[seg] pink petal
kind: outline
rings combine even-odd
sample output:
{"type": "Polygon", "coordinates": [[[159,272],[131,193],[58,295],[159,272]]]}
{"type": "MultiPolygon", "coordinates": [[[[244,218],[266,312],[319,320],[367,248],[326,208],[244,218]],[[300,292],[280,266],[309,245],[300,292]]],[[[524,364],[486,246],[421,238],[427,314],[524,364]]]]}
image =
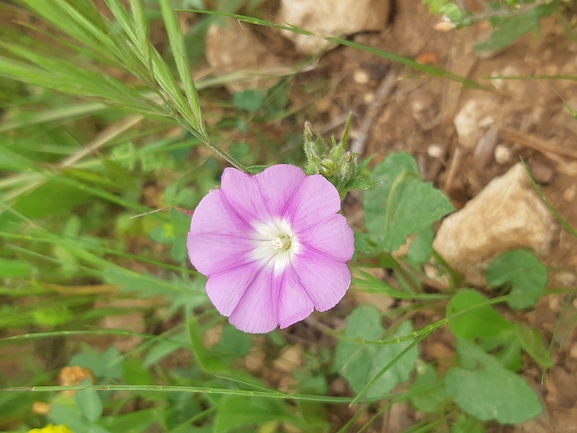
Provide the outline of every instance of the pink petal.
{"type": "Polygon", "coordinates": [[[309,297],[318,311],[325,311],[333,307],[342,299],[350,285],[351,279],[350,271],[346,263],[339,262],[305,246],[303,251],[293,263],[293,268],[306,292],[309,297]]]}
{"type": "Polygon", "coordinates": [[[198,271],[207,276],[222,272],[227,270],[254,261],[251,257],[250,253],[254,248],[254,242],[249,239],[228,235],[206,234],[195,234],[189,233],[187,243],[189,257],[192,263],[198,271]]]}
{"type": "Polygon", "coordinates": [[[307,176],[302,182],[287,206],[286,213],[292,223],[292,228],[297,234],[332,216],[340,210],[340,198],[337,190],[330,182],[320,175],[315,175],[311,176],[307,176]]]}
{"type": "Polygon", "coordinates": [[[248,288],[240,300],[240,301],[230,316],[229,321],[240,330],[251,333],[266,333],[275,329],[278,324],[276,310],[276,301],[279,289],[279,280],[274,277],[272,272],[262,268],[254,280],[249,284],[248,288]]]}
{"type": "Polygon", "coordinates": [[[298,236],[299,242],[339,261],[346,262],[350,260],[354,253],[354,233],[343,216],[337,214],[329,218],[307,230],[301,232],[298,236]]]}
{"type": "Polygon", "coordinates": [[[212,233],[221,235],[226,234],[237,236],[249,236],[253,229],[236,214],[226,202],[223,194],[221,190],[213,190],[203,198],[195,210],[191,222],[191,229],[190,234],[192,235],[212,233]]]}
{"type": "Polygon", "coordinates": [[[260,221],[270,219],[270,215],[261,193],[259,187],[256,177],[242,172],[233,168],[226,168],[223,173],[221,181],[221,189],[231,207],[247,221],[260,220],[260,221]]]}
{"type": "Polygon", "coordinates": [[[298,167],[290,165],[276,165],[266,169],[256,176],[263,199],[272,217],[282,217],[289,201],[301,183],[306,177],[304,172],[298,167]]]}
{"type": "Polygon", "coordinates": [[[239,303],[241,299],[261,268],[254,264],[239,266],[224,272],[213,275],[209,278],[205,288],[210,299],[220,313],[226,316],[230,316],[239,303]]]}
{"type": "Polygon", "coordinates": [[[314,310],[314,306],[298,280],[297,276],[289,266],[282,278],[278,302],[278,320],[281,330],[309,316],[314,310]]]}

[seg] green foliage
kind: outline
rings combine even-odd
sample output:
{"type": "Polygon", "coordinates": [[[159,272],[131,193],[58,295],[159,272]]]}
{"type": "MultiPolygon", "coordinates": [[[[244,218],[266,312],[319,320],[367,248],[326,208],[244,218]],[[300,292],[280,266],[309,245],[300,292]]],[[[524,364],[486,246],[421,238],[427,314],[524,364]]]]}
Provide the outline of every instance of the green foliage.
{"type": "MultiPolygon", "coordinates": [[[[413,347],[404,356],[400,356],[404,349],[408,348],[410,341],[392,343],[372,344],[368,345],[361,342],[355,342],[350,339],[357,339],[370,341],[384,338],[384,329],[380,322],[380,315],[374,306],[360,306],[350,314],[345,333],[346,339],[339,340],[335,357],[335,367],[347,380],[355,392],[360,393],[375,376],[381,375],[366,393],[367,397],[381,397],[392,390],[397,383],[406,381],[413,370],[418,354],[417,348],[413,347]],[[397,361],[390,368],[383,373],[383,369],[393,360],[397,361]]],[[[388,336],[391,339],[399,338],[411,333],[413,329],[410,322],[404,321],[393,334],[388,336]]]]}
{"type": "Polygon", "coordinates": [[[542,332],[538,329],[533,329],[522,323],[515,323],[515,329],[522,348],[540,365],[545,368],[551,368],[554,364],[549,351],[544,345],[542,332]]]}
{"type": "Polygon", "coordinates": [[[248,399],[238,396],[228,396],[221,401],[218,407],[218,412],[216,416],[214,431],[218,433],[225,433],[241,426],[250,426],[261,425],[269,423],[277,427],[281,422],[286,422],[300,428],[304,428],[308,431],[314,432],[318,430],[309,425],[303,420],[296,420],[289,406],[284,402],[270,399],[254,398],[248,399]]]}
{"type": "Polygon", "coordinates": [[[104,353],[100,352],[88,345],[84,345],[82,352],[73,356],[70,360],[69,365],[79,366],[91,370],[95,377],[106,381],[110,381],[122,377],[122,356],[116,347],[112,346],[104,353]]]}
{"type": "Polygon", "coordinates": [[[487,299],[479,293],[473,290],[462,290],[450,301],[447,307],[447,315],[452,318],[450,325],[451,331],[458,337],[472,339],[479,337],[496,337],[504,331],[512,329],[512,324],[509,322],[498,313],[487,303],[487,299]]]}
{"type": "Polygon", "coordinates": [[[439,191],[433,188],[432,184],[423,182],[420,177],[417,165],[413,157],[406,153],[393,153],[377,166],[372,173],[371,180],[380,184],[365,193],[364,207],[367,230],[373,240],[379,247],[388,252],[392,252],[405,243],[408,236],[425,229],[433,222],[450,212],[454,210],[448,199],[439,191]]]}
{"type": "Polygon", "coordinates": [[[434,368],[430,364],[426,364],[417,368],[417,377],[411,387],[409,394],[412,405],[418,410],[424,413],[435,413],[444,407],[447,403],[447,395],[444,380],[440,378],[434,368]]]}
{"type": "Polygon", "coordinates": [[[538,298],[545,293],[548,278],[546,268],[535,256],[532,252],[520,250],[516,250],[503,253],[492,262],[487,271],[487,280],[490,285],[494,287],[504,286],[511,288],[510,294],[521,296],[507,300],[507,304],[514,309],[522,309],[534,306],[538,298]]]}
{"type": "Polygon", "coordinates": [[[505,48],[512,44],[521,36],[534,30],[538,31],[540,24],[538,11],[534,10],[530,10],[523,14],[519,15],[506,16],[499,19],[491,20],[495,30],[487,41],[475,46],[478,51],[497,51],[505,48]]]}
{"type": "Polygon", "coordinates": [[[251,112],[255,112],[261,107],[263,103],[265,98],[265,94],[263,92],[254,90],[244,90],[246,91],[235,92],[233,95],[233,102],[236,108],[240,110],[245,110],[251,112]]]}
{"type": "Polygon", "coordinates": [[[535,393],[523,379],[512,372],[504,368],[500,362],[475,345],[464,340],[458,340],[457,349],[461,362],[462,367],[454,367],[448,370],[445,378],[447,392],[464,410],[482,421],[495,420],[501,423],[520,423],[536,416],[543,410],[538,397],[535,393]]]}
{"type": "Polygon", "coordinates": [[[538,34],[540,29],[540,22],[542,18],[561,12],[567,7],[567,3],[561,0],[556,0],[545,2],[538,0],[512,0],[484,4],[485,10],[469,9],[467,3],[447,0],[421,0],[428,5],[431,13],[444,15],[445,19],[459,28],[472,25],[474,23],[488,19],[494,29],[488,40],[475,46],[476,51],[498,51],[508,47],[515,42],[522,36],[532,31],[538,34]]]}
{"type": "Polygon", "coordinates": [[[32,273],[32,269],[31,265],[27,262],[19,260],[7,259],[0,259],[0,277],[5,278],[24,277],[28,276],[32,273]]]}
{"type": "Polygon", "coordinates": [[[90,389],[81,390],[76,393],[75,400],[76,405],[85,419],[90,422],[93,423],[99,420],[102,415],[103,408],[102,403],[97,391],[90,389]]]}

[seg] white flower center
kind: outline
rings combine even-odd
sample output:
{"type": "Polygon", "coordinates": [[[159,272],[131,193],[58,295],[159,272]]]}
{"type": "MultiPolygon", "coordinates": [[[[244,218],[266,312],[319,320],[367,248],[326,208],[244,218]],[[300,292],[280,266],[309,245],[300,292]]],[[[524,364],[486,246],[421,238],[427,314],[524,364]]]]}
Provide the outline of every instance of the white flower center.
{"type": "Polygon", "coordinates": [[[254,259],[258,261],[264,266],[273,267],[275,274],[280,274],[291,262],[295,255],[299,253],[301,248],[297,237],[292,230],[288,221],[274,219],[267,222],[258,222],[254,224],[255,234],[254,232],[255,247],[252,253],[254,259]]]}

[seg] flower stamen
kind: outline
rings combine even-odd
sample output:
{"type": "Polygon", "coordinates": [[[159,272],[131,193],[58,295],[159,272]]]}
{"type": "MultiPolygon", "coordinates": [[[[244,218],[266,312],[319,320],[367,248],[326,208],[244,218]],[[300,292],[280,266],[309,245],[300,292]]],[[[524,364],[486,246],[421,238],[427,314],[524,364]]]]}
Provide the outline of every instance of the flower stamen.
{"type": "Polygon", "coordinates": [[[290,248],[291,244],[291,240],[289,236],[283,235],[279,235],[281,236],[274,237],[270,242],[274,250],[284,249],[287,250],[290,248]]]}

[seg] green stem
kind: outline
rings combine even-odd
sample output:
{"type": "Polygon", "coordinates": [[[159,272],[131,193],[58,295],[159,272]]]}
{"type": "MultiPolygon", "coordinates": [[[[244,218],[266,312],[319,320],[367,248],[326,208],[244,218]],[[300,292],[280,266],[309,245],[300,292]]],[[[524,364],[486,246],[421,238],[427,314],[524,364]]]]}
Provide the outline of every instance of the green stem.
{"type": "Polygon", "coordinates": [[[180,124],[188,131],[192,134],[197,137],[207,146],[214,152],[225,160],[234,167],[243,172],[249,174],[254,174],[253,172],[238,161],[233,157],[224,151],[219,147],[211,143],[210,138],[206,135],[200,135],[199,132],[187,124],[181,121],[180,124]]]}

